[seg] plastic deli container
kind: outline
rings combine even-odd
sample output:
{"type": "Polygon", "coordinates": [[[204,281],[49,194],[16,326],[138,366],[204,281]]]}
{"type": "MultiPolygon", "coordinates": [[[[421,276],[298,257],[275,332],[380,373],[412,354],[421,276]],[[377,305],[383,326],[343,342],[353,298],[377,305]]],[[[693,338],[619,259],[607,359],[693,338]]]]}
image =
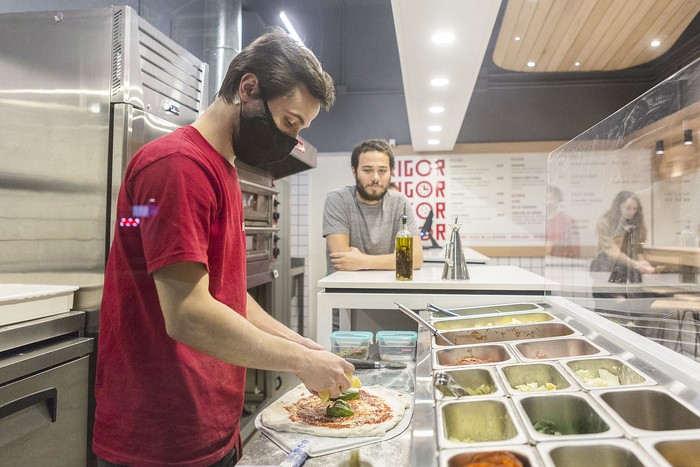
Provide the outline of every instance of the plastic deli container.
{"type": "Polygon", "coordinates": [[[410,361],[415,360],[417,340],[417,332],[413,331],[379,331],[376,336],[379,349],[380,359],[388,361],[410,361]]]}
{"type": "Polygon", "coordinates": [[[333,331],[330,337],[332,352],[344,358],[368,359],[370,346],[373,338],[373,333],[368,331],[333,331]]]}

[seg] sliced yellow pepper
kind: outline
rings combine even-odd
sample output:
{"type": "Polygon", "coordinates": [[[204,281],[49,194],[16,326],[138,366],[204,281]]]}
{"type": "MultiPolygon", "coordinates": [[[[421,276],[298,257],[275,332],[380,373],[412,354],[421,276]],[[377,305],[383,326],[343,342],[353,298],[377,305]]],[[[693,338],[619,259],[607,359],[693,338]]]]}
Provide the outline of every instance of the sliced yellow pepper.
{"type": "MultiPolygon", "coordinates": [[[[354,375],[349,375],[345,374],[351,381],[351,388],[361,388],[362,384],[358,377],[354,375]]],[[[327,390],[322,390],[318,394],[323,404],[327,404],[330,400],[330,392],[327,390]]]]}

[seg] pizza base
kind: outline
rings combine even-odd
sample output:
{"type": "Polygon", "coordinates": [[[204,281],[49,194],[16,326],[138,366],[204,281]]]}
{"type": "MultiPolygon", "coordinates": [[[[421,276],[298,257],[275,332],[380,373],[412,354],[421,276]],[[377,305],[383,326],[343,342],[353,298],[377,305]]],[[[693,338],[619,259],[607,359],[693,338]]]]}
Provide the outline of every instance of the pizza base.
{"type": "Polygon", "coordinates": [[[379,386],[365,386],[360,389],[372,395],[379,397],[389,406],[390,416],[383,422],[371,424],[363,424],[358,426],[337,428],[305,424],[301,422],[291,420],[290,414],[286,408],[292,405],[301,399],[312,395],[302,383],[288,392],[261,412],[261,424],[265,427],[276,431],[300,433],[323,437],[373,437],[382,436],[390,429],[397,425],[403,417],[406,408],[410,406],[410,401],[397,391],[379,386]]]}

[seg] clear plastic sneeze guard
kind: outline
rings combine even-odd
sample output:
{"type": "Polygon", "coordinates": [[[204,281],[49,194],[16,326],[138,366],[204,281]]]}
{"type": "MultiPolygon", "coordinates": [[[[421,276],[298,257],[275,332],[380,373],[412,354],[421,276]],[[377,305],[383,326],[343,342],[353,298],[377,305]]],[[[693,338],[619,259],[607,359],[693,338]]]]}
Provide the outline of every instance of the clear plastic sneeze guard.
{"type": "Polygon", "coordinates": [[[550,290],[551,294],[565,297],[621,325],[693,359],[700,359],[700,288],[698,284],[700,215],[700,62],[695,61],[612,115],[551,153],[548,158],[547,231],[547,252],[544,275],[556,283],[550,290]]]}
{"type": "Polygon", "coordinates": [[[442,346],[425,327],[420,325],[416,364],[416,408],[412,425],[411,466],[452,467],[470,462],[475,454],[510,456],[529,466],[596,465],[604,467],[696,465],[700,448],[700,288],[698,284],[700,211],[700,61],[696,61],[549,155],[545,272],[548,282],[544,297],[536,299],[493,297],[493,303],[446,305],[438,300],[430,302],[448,312],[432,313],[428,307],[419,314],[457,345],[442,346]]]}

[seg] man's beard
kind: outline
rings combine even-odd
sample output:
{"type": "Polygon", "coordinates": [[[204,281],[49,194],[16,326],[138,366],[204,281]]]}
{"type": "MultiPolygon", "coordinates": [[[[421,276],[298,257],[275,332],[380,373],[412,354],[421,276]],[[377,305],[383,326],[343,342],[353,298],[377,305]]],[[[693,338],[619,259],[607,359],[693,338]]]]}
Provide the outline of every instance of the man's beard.
{"type": "Polygon", "coordinates": [[[380,192],[375,194],[373,193],[369,193],[359,182],[356,176],[356,188],[359,195],[361,199],[368,201],[380,201],[384,197],[388,190],[388,185],[380,192]]]}

